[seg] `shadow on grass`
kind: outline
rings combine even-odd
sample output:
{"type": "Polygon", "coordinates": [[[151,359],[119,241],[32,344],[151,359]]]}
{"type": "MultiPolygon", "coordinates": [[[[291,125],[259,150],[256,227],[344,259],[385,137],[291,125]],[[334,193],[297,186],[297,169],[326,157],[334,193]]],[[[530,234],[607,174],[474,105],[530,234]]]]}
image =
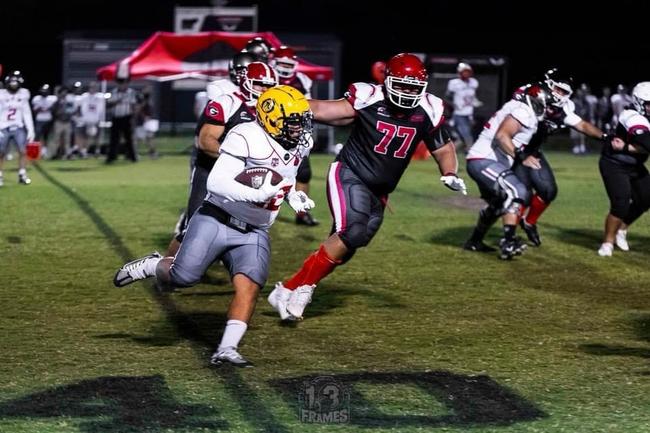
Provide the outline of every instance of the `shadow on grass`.
{"type": "MultiPolygon", "coordinates": [[[[216,315],[209,313],[184,314],[178,307],[173,299],[173,295],[158,292],[153,284],[148,286],[150,295],[156,302],[166,316],[166,320],[175,330],[178,337],[192,342],[192,347],[197,357],[204,362],[205,353],[211,351],[216,341],[214,331],[217,326],[224,323],[223,318],[215,320],[216,315]]],[[[258,431],[282,433],[287,431],[285,427],[277,421],[268,409],[262,403],[254,389],[243,380],[239,372],[229,369],[215,369],[215,375],[220,378],[227,391],[235,402],[239,404],[244,417],[258,431]]],[[[40,164],[35,163],[34,168],[48,181],[67,195],[94,224],[107,240],[117,255],[125,262],[132,259],[134,255],[123,241],[121,237],[86,200],[73,189],[62,183],[45,170],[40,164]]],[[[146,417],[146,409],[141,404],[133,403],[134,417],[146,417]]],[[[149,341],[158,344],[163,341],[154,335],[149,341]]],[[[142,429],[126,430],[122,429],[118,432],[133,431],[142,431],[142,429]]],[[[96,429],[88,431],[98,432],[103,430],[96,429]]],[[[110,281],[109,275],[106,282],[110,281]]]]}
{"type": "Polygon", "coordinates": [[[41,392],[34,393],[18,399],[0,403],[0,418],[54,418],[65,417],[82,419],[68,422],[78,422],[79,431],[93,433],[164,432],[186,431],[197,429],[227,429],[228,425],[219,415],[216,409],[205,405],[188,405],[177,402],[162,377],[157,375],[141,377],[100,377],[54,388],[41,392]]]}
{"type": "Polygon", "coordinates": [[[364,373],[318,376],[314,375],[270,381],[271,385],[282,394],[286,401],[297,410],[299,419],[309,418],[309,412],[326,414],[335,410],[349,409],[348,423],[359,426],[380,428],[439,427],[453,427],[495,425],[509,425],[520,422],[531,421],[548,416],[543,411],[511,390],[500,385],[487,376],[470,376],[441,371],[431,372],[418,372],[364,373]],[[403,394],[392,395],[387,402],[385,393],[387,385],[391,387],[401,386],[429,394],[435,401],[430,409],[421,408],[416,411],[410,410],[413,403],[403,394]],[[369,397],[373,387],[378,398],[369,397]],[[388,410],[397,414],[389,413],[381,407],[388,403],[388,410]]]}

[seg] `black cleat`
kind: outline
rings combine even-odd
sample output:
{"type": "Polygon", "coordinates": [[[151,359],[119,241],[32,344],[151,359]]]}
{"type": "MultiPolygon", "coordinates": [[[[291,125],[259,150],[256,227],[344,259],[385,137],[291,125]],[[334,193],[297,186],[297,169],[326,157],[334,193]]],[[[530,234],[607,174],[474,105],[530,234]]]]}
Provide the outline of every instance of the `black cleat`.
{"type": "Polygon", "coordinates": [[[314,219],[312,215],[308,212],[304,212],[297,215],[296,216],[296,225],[316,226],[320,224],[319,220],[314,219]]]}
{"type": "Polygon", "coordinates": [[[520,227],[524,230],[530,242],[535,246],[540,246],[542,242],[538,232],[536,224],[530,224],[526,223],[524,219],[522,218],[519,223],[520,227]]]}
{"type": "Polygon", "coordinates": [[[481,241],[476,241],[468,240],[463,244],[463,249],[470,251],[477,252],[492,252],[496,251],[496,248],[490,246],[481,241]]]}
{"type": "Polygon", "coordinates": [[[499,258],[502,260],[511,260],[517,253],[517,245],[516,240],[509,240],[502,238],[499,243],[499,258]]]}

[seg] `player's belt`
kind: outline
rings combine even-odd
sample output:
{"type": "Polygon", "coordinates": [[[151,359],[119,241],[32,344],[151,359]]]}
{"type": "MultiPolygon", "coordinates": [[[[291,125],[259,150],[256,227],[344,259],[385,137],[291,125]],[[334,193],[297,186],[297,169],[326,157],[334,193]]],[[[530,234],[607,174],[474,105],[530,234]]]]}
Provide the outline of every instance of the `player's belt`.
{"type": "Polygon", "coordinates": [[[204,215],[210,216],[216,219],[220,222],[234,229],[243,233],[247,233],[257,228],[231,215],[221,208],[207,201],[204,201],[198,212],[204,215]]]}

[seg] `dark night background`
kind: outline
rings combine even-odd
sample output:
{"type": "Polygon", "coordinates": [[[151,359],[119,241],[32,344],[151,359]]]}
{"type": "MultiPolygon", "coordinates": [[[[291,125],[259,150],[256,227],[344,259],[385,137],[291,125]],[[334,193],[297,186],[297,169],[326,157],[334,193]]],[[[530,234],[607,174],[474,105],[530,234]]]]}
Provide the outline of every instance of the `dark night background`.
{"type": "MultiPolygon", "coordinates": [[[[372,62],[402,51],[438,53],[497,54],[508,56],[511,61],[510,86],[529,81],[551,66],[558,66],[570,71],[578,82],[587,82],[597,89],[603,85],[632,84],[650,78],[650,51],[647,32],[643,28],[650,6],[640,6],[641,2],[619,1],[607,7],[567,2],[499,2],[439,1],[415,2],[388,0],[394,6],[377,6],[379,2],[333,1],[291,1],[260,0],[256,1],[229,1],[226,6],[259,5],[259,31],[330,33],[337,35],[343,42],[343,83],[369,79],[369,67],[372,62]]],[[[173,30],[173,5],[194,6],[211,6],[209,1],[70,0],[66,1],[24,0],[13,1],[3,0],[0,5],[0,59],[5,71],[20,69],[26,78],[26,86],[33,89],[44,82],[59,82],[61,78],[61,42],[64,31],[119,31],[126,36],[146,37],[156,30],[173,30]]]]}

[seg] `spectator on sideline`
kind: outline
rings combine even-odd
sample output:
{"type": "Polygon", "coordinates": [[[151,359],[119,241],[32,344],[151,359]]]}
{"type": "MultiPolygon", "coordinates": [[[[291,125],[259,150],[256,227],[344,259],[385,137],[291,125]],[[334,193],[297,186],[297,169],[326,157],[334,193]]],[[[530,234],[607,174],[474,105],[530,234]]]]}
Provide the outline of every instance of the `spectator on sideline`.
{"type": "Polygon", "coordinates": [[[58,98],[54,95],[51,95],[51,89],[49,84],[43,84],[39,89],[39,93],[32,98],[32,109],[34,113],[35,127],[35,140],[36,140],[41,142],[42,156],[47,158],[48,146],[48,141],[53,125],[53,110],[58,98]]]}
{"type": "Polygon", "coordinates": [[[57,159],[67,155],[71,144],[72,130],[72,117],[75,111],[74,97],[69,94],[67,86],[62,86],[58,89],[57,96],[57,100],[54,106],[53,113],[54,118],[53,135],[52,139],[50,143],[52,147],[48,151],[49,159],[57,159]]]}

